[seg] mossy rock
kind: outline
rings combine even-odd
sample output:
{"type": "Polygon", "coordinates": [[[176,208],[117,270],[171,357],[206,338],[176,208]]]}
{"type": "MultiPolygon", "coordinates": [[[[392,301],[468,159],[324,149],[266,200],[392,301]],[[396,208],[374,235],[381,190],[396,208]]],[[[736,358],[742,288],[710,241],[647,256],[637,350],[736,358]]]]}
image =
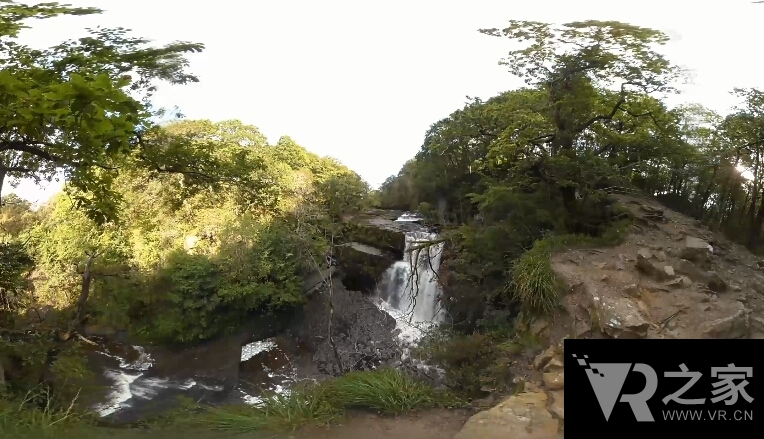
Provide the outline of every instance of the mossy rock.
{"type": "Polygon", "coordinates": [[[371,246],[381,250],[395,254],[397,258],[402,258],[405,249],[406,241],[406,225],[398,223],[388,217],[375,215],[365,212],[346,219],[344,226],[343,234],[348,241],[352,241],[371,246]]]}

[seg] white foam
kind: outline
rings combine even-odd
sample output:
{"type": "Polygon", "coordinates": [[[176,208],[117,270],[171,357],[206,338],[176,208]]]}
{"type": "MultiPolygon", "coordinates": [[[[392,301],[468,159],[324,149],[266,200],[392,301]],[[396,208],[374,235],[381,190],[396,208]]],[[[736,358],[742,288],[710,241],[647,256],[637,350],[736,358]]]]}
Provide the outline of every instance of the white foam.
{"type": "Polygon", "coordinates": [[[111,393],[107,396],[108,402],[96,405],[95,409],[101,417],[107,416],[115,412],[124,406],[123,404],[133,396],[131,392],[131,385],[135,380],[143,375],[143,373],[131,374],[121,370],[107,370],[104,375],[114,381],[111,393]]]}
{"type": "Polygon", "coordinates": [[[416,214],[409,213],[407,212],[408,213],[403,213],[400,217],[395,220],[398,222],[415,222],[422,221],[423,219],[420,215],[416,214]]]}
{"type": "Polygon", "coordinates": [[[247,361],[259,353],[268,351],[276,347],[276,343],[271,339],[262,340],[250,343],[242,347],[241,360],[242,362],[247,361]]]}
{"type": "Polygon", "coordinates": [[[123,358],[119,356],[110,354],[102,351],[97,352],[103,355],[118,360],[120,369],[145,371],[153,366],[153,360],[143,347],[139,346],[132,346],[139,354],[139,358],[132,362],[128,362],[123,358]]]}

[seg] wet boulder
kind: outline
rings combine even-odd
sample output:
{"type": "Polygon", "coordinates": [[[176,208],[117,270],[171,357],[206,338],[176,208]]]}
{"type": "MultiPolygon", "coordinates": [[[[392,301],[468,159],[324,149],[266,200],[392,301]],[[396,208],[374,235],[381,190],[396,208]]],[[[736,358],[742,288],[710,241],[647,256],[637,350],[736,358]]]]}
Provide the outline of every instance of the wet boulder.
{"type": "Polygon", "coordinates": [[[320,271],[318,270],[307,274],[303,276],[303,295],[309,296],[323,288],[328,281],[330,277],[332,277],[336,271],[336,267],[332,266],[320,271]]]}

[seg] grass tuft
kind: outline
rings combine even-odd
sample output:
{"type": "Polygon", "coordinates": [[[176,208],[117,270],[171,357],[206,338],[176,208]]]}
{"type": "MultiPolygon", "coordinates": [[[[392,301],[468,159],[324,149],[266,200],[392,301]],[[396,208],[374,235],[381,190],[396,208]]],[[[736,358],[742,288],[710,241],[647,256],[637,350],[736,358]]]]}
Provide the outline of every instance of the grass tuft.
{"type": "Polygon", "coordinates": [[[533,247],[521,255],[514,263],[511,270],[511,280],[509,284],[509,288],[524,308],[534,312],[540,312],[545,314],[552,313],[559,303],[559,283],[552,269],[550,259],[551,251],[549,243],[543,239],[535,242],[533,247]]]}
{"type": "Polygon", "coordinates": [[[369,372],[353,372],[327,383],[331,400],[335,405],[345,408],[360,408],[373,410],[391,414],[397,414],[411,412],[418,408],[430,408],[438,406],[443,402],[442,396],[430,386],[414,379],[405,373],[395,369],[387,368],[369,372]]]}

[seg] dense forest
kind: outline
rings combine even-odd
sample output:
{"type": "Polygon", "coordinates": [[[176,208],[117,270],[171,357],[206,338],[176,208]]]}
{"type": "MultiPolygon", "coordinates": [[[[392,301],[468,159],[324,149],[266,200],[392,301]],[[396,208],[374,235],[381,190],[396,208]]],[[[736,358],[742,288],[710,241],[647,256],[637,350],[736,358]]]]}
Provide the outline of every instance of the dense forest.
{"type": "Polygon", "coordinates": [[[607,196],[615,192],[642,192],[759,252],[764,244],[764,93],[755,89],[735,89],[740,105],[724,116],[696,104],[671,108],[663,100],[684,73],[656,50],[669,39],[659,31],[616,22],[589,21],[556,25],[512,20],[505,29],[482,29],[483,34],[528,44],[513,50],[500,62],[527,85],[487,99],[474,98],[427,130],[420,151],[376,191],[337,160],[315,155],[285,136],[271,145],[257,128],[237,121],[175,120],[159,125],[166,112],[152,105],[152,95],[163,84],[181,85],[199,80],[188,71],[187,54],[204,50],[203,45],[184,42],[158,47],[121,29],[93,29],[87,37],[39,50],[19,43],[17,34],[31,22],[61,15],[98,14],[100,10],[45,3],[34,7],[5,1],[0,6],[0,185],[31,177],[39,182],[65,177],[64,191],[40,209],[12,194],[0,193],[0,401],[14,401],[57,374],[72,378],[54,389],[68,401],[88,379],[75,335],[84,323],[125,329],[147,342],[182,343],[210,339],[234,330],[248,316],[301,305],[301,278],[324,263],[338,234],[341,214],[371,207],[416,211],[439,225],[446,250],[439,277],[457,335],[471,338],[472,348],[454,344],[462,359],[492,345],[484,336],[497,321],[506,324],[519,308],[536,313],[554,310],[552,286],[531,275],[546,266],[553,237],[580,236],[609,240],[625,215],[607,196]]]}

